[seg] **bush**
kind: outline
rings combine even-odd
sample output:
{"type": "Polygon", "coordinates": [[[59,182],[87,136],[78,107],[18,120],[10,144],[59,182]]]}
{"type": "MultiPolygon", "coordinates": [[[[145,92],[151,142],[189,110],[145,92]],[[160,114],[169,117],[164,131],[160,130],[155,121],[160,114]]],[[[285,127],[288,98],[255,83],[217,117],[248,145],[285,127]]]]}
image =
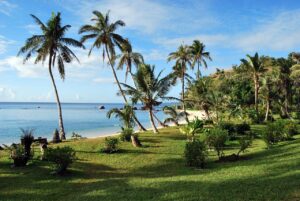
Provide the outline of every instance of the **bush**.
{"type": "Polygon", "coordinates": [[[101,150],[105,153],[114,153],[119,151],[118,144],[119,144],[119,140],[117,138],[111,137],[106,137],[105,140],[105,145],[104,149],[101,150]]]}
{"type": "Polygon", "coordinates": [[[59,135],[59,133],[57,129],[55,129],[53,135],[52,143],[53,141],[53,143],[57,143],[61,142],[59,135]]]}
{"type": "Polygon", "coordinates": [[[131,136],[134,132],[135,131],[131,128],[123,128],[122,126],[122,129],[119,139],[124,142],[127,141],[125,142],[130,142],[131,138],[131,136]]]}
{"type": "Polygon", "coordinates": [[[186,160],[186,164],[189,166],[201,168],[204,168],[206,160],[207,155],[207,151],[206,147],[204,143],[198,140],[194,140],[196,141],[189,141],[186,143],[184,155],[186,160]]]}
{"type": "Polygon", "coordinates": [[[245,122],[244,122],[240,124],[236,124],[235,127],[235,131],[238,135],[241,134],[239,135],[243,135],[247,132],[245,131],[250,131],[251,129],[249,124],[245,122]]]}
{"type": "Polygon", "coordinates": [[[220,128],[218,127],[210,129],[206,134],[206,136],[205,140],[207,144],[210,148],[213,147],[217,152],[217,156],[218,154],[219,159],[224,155],[223,152],[225,145],[226,140],[227,142],[228,136],[228,131],[220,128]]]}
{"type": "Polygon", "coordinates": [[[26,166],[27,162],[28,162],[29,158],[26,153],[24,146],[23,146],[19,144],[17,145],[15,144],[10,147],[6,147],[10,150],[10,157],[14,162],[14,167],[19,167],[26,166]]]}
{"type": "Polygon", "coordinates": [[[284,127],[284,131],[285,137],[284,135],[285,140],[289,140],[292,139],[293,136],[297,134],[298,134],[297,124],[293,121],[290,121],[286,122],[286,123],[284,127]]]}
{"type": "Polygon", "coordinates": [[[228,131],[228,135],[230,140],[234,140],[236,139],[235,124],[228,122],[219,122],[218,126],[216,126],[220,128],[220,129],[228,131]]]}
{"type": "Polygon", "coordinates": [[[275,144],[280,141],[284,139],[284,130],[285,124],[283,120],[277,120],[277,121],[270,123],[268,123],[266,128],[262,135],[263,140],[264,140],[268,147],[268,149],[271,145],[275,144]]]}
{"type": "Polygon", "coordinates": [[[251,147],[252,141],[252,136],[243,136],[239,139],[238,143],[239,141],[240,148],[237,154],[238,158],[240,154],[240,153],[244,152],[250,145],[251,147]]]}
{"type": "Polygon", "coordinates": [[[66,147],[68,146],[64,147],[49,148],[46,150],[45,155],[46,160],[47,160],[54,163],[53,170],[54,168],[54,173],[59,174],[64,174],[69,166],[75,159],[75,151],[70,147],[66,147]]]}
{"type": "Polygon", "coordinates": [[[188,136],[192,136],[191,137],[192,142],[194,139],[195,134],[201,133],[200,132],[203,128],[204,124],[203,121],[202,121],[197,118],[196,119],[190,122],[186,125],[180,128],[180,132],[188,136]]]}
{"type": "Polygon", "coordinates": [[[22,133],[23,133],[21,137],[21,144],[24,146],[25,154],[29,159],[31,156],[31,146],[34,141],[33,130],[34,129],[23,129],[21,128],[22,133]]]}
{"type": "Polygon", "coordinates": [[[72,132],[72,134],[71,138],[75,140],[82,139],[83,138],[82,135],[78,134],[79,133],[72,132]]]}

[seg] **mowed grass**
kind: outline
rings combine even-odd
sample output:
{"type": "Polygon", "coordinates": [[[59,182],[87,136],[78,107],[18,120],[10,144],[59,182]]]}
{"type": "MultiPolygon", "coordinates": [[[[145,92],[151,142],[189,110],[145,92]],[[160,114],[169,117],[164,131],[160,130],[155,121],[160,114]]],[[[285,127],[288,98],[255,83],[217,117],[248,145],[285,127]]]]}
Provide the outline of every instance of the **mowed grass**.
{"type": "MultiPolygon", "coordinates": [[[[162,129],[160,134],[144,133],[139,136],[144,146],[143,148],[133,148],[130,143],[120,143],[121,152],[116,154],[104,154],[99,152],[103,145],[103,139],[89,139],[63,143],[58,146],[68,145],[75,149],[78,160],[72,165],[68,174],[62,177],[50,175],[50,163],[37,160],[38,155],[36,150],[35,159],[25,168],[10,168],[11,162],[4,151],[0,151],[0,200],[99,200],[103,201],[122,200],[128,200],[132,201],[139,200],[219,200],[300,200],[300,136],[295,136],[296,140],[280,143],[268,151],[262,140],[256,139],[251,147],[243,156],[243,160],[236,162],[221,163],[217,161],[216,152],[209,152],[210,159],[206,168],[202,170],[186,167],[183,155],[186,137],[180,133],[177,128],[162,129]]],[[[230,143],[225,153],[229,154],[237,150],[235,143],[230,143]]]]}

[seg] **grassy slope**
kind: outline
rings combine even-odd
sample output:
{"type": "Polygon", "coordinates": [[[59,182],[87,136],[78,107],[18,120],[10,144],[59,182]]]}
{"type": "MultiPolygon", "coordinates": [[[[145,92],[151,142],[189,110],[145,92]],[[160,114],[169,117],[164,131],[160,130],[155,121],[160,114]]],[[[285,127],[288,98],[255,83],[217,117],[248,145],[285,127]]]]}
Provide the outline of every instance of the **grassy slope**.
{"type": "MultiPolygon", "coordinates": [[[[72,166],[71,174],[63,177],[49,175],[49,166],[48,162],[35,161],[25,168],[11,169],[9,166],[10,162],[4,154],[0,151],[0,200],[58,200],[62,198],[68,200],[178,200],[300,200],[300,137],[293,141],[282,143],[270,150],[266,150],[263,141],[255,140],[251,148],[245,155],[246,159],[238,162],[230,163],[221,163],[215,162],[215,153],[210,153],[211,160],[206,169],[201,170],[185,167],[183,153],[185,142],[185,137],[179,133],[176,128],[164,129],[159,135],[148,133],[140,135],[145,148],[134,148],[128,143],[121,143],[122,153],[110,155],[102,154],[98,152],[103,143],[103,139],[92,139],[63,143],[76,149],[78,160],[72,166]]],[[[230,149],[227,153],[234,151],[230,149]]]]}

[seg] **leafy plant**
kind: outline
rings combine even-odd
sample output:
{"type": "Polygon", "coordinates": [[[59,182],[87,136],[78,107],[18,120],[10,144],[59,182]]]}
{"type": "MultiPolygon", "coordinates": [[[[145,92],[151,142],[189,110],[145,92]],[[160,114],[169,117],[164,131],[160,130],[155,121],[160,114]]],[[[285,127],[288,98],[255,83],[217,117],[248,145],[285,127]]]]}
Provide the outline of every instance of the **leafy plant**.
{"type": "Polygon", "coordinates": [[[248,123],[244,122],[240,124],[236,124],[235,127],[235,132],[239,135],[243,135],[247,132],[245,131],[250,131],[251,129],[250,125],[248,123]]]}
{"type": "Polygon", "coordinates": [[[189,166],[201,168],[204,168],[206,162],[207,154],[207,150],[206,145],[202,142],[198,140],[194,140],[196,141],[190,141],[186,142],[185,150],[184,155],[186,160],[186,164],[189,166]]]}
{"type": "Polygon", "coordinates": [[[118,146],[119,142],[120,141],[116,138],[112,137],[106,137],[105,140],[105,147],[101,150],[105,153],[109,153],[109,154],[118,152],[119,150],[118,146]]]}
{"type": "Polygon", "coordinates": [[[267,124],[267,126],[262,135],[262,137],[266,144],[269,149],[271,145],[275,144],[280,141],[284,139],[285,132],[285,124],[283,120],[277,120],[277,121],[270,123],[267,124]]]}
{"type": "Polygon", "coordinates": [[[195,134],[201,133],[200,132],[203,128],[204,124],[203,121],[202,121],[197,118],[196,119],[191,122],[190,122],[186,125],[180,128],[180,132],[188,136],[191,136],[191,140],[194,141],[195,134]]]}
{"type": "Polygon", "coordinates": [[[120,140],[124,142],[124,141],[129,142],[130,142],[131,138],[131,136],[134,132],[133,128],[123,128],[122,126],[121,130],[122,129],[121,133],[119,139],[120,137],[120,140]]]}
{"type": "Polygon", "coordinates": [[[79,133],[72,132],[72,134],[71,138],[76,140],[79,139],[83,138],[82,135],[78,134],[79,133]]]}
{"type": "Polygon", "coordinates": [[[55,128],[53,135],[52,143],[53,141],[53,143],[57,143],[61,142],[61,141],[58,130],[56,129],[55,128]]]}
{"type": "Polygon", "coordinates": [[[22,135],[21,136],[21,144],[24,146],[25,154],[29,159],[31,156],[31,146],[34,141],[34,136],[33,134],[34,130],[32,129],[23,129],[21,128],[22,135]]]}
{"type": "Polygon", "coordinates": [[[54,173],[61,175],[65,173],[70,164],[76,159],[75,156],[75,151],[70,147],[66,147],[68,146],[64,147],[48,148],[45,152],[45,156],[46,160],[50,161],[50,162],[54,163],[53,170],[54,168],[54,173]]]}
{"type": "Polygon", "coordinates": [[[26,153],[24,146],[23,146],[20,144],[14,144],[9,147],[10,146],[5,146],[6,150],[8,150],[10,153],[10,157],[14,162],[14,167],[21,167],[26,165],[29,159],[29,158],[26,153]]]}
{"type": "Polygon", "coordinates": [[[173,123],[177,126],[179,126],[179,121],[180,119],[185,117],[189,115],[187,113],[183,111],[184,112],[177,112],[175,108],[174,107],[166,106],[163,108],[163,112],[167,115],[170,116],[164,120],[165,125],[167,123],[173,123]]]}
{"type": "Polygon", "coordinates": [[[246,149],[250,146],[251,146],[252,142],[252,137],[250,136],[243,136],[238,140],[240,147],[240,148],[237,154],[238,158],[240,154],[240,153],[245,152],[246,149]]]}
{"type": "Polygon", "coordinates": [[[225,146],[225,142],[227,141],[228,137],[228,131],[220,128],[218,127],[210,129],[206,132],[206,136],[205,141],[209,147],[214,148],[220,160],[223,155],[224,155],[223,151],[225,146]]]}
{"type": "Polygon", "coordinates": [[[284,127],[284,134],[285,134],[284,138],[287,140],[293,139],[292,138],[293,136],[297,134],[298,134],[298,130],[297,125],[294,121],[290,121],[286,122],[286,123],[284,127]]]}

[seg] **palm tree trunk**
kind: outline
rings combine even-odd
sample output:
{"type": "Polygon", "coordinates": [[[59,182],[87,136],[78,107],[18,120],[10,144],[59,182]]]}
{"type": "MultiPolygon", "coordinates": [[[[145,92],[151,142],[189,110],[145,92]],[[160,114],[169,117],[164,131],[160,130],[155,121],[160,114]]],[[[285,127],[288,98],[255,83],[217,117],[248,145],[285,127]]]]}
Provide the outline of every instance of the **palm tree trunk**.
{"type": "Polygon", "coordinates": [[[150,121],[152,125],[153,131],[154,133],[158,133],[158,130],[154,122],[153,116],[153,112],[152,109],[149,109],[149,113],[150,121]]]}
{"type": "MultiPolygon", "coordinates": [[[[185,73],[183,70],[182,75],[182,79],[181,77],[182,81],[181,79],[182,85],[182,108],[185,113],[186,113],[185,100],[185,93],[184,95],[185,89],[184,91],[185,87],[185,79],[184,81],[185,77],[184,75],[185,73]]],[[[185,119],[188,124],[189,122],[188,117],[186,116],[185,115],[186,118],[185,119]]]]}
{"type": "Polygon", "coordinates": [[[53,75],[52,70],[52,54],[50,54],[49,59],[49,64],[48,68],[51,79],[54,89],[56,99],[58,110],[59,123],[59,127],[60,131],[59,130],[60,135],[60,139],[63,140],[67,139],[66,138],[64,128],[62,113],[61,105],[57,89],[53,75]]]}
{"type": "Polygon", "coordinates": [[[258,106],[258,92],[259,88],[258,79],[257,75],[254,75],[254,80],[255,94],[255,108],[257,117],[257,119],[259,115],[258,106]]]}
{"type": "Polygon", "coordinates": [[[200,77],[200,65],[198,61],[197,64],[198,62],[197,71],[197,78],[199,81],[200,77]]]}
{"type": "Polygon", "coordinates": [[[266,108],[265,121],[268,121],[270,108],[270,104],[269,97],[266,102],[266,108]]]}
{"type": "MultiPolygon", "coordinates": [[[[114,77],[120,91],[123,98],[125,102],[125,103],[129,103],[128,102],[125,95],[123,90],[122,89],[119,81],[117,76],[113,65],[112,66],[112,62],[108,51],[107,46],[105,46],[106,53],[111,67],[113,72],[114,77]]],[[[135,115],[133,115],[133,120],[134,118],[135,124],[136,122],[140,130],[145,131],[146,131],[146,130],[137,119],[135,115]]]]}
{"type": "Polygon", "coordinates": [[[162,122],[161,122],[157,116],[153,113],[153,117],[156,119],[160,126],[165,127],[167,126],[162,122]]]}

